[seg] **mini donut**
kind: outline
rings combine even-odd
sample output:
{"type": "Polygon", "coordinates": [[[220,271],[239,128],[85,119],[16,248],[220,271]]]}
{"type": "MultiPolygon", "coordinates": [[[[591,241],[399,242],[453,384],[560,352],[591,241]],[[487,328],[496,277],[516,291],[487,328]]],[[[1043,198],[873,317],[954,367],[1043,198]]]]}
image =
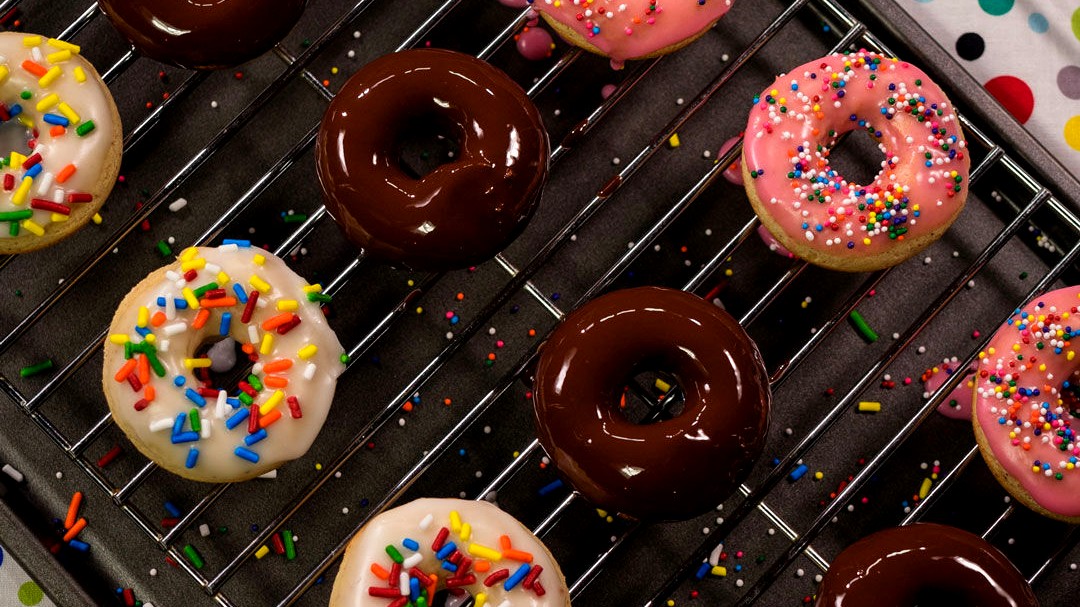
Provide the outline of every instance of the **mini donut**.
{"type": "Polygon", "coordinates": [[[39,35],[4,32],[0,34],[0,125],[9,132],[2,145],[14,147],[0,150],[3,155],[0,201],[0,254],[24,253],[51,245],[68,236],[94,218],[111,191],[119,171],[122,149],[122,128],[118,112],[110,93],[91,64],[80,55],[80,46],[39,35]]]}
{"type": "Polygon", "coordinates": [[[525,227],[538,202],[547,171],[549,144],[540,115],[523,90],[501,71],[474,57],[448,50],[424,49],[389,54],[373,61],[354,73],[331,103],[322,121],[316,148],[317,167],[328,210],[354,244],[373,257],[419,270],[447,270],[467,267],[489,259],[508,245],[525,227]],[[419,178],[406,171],[401,160],[400,140],[407,128],[425,120],[446,124],[461,143],[458,158],[419,178]]]}
{"type": "Polygon", "coordinates": [[[667,2],[654,0],[532,0],[533,6],[556,32],[569,43],[594,53],[606,56],[619,63],[629,60],[651,58],[678,50],[700,37],[731,8],[733,0],[700,0],[667,2]]]}
{"type": "MultiPolygon", "coordinates": [[[[937,412],[952,419],[971,420],[971,397],[975,383],[973,376],[975,368],[969,368],[965,373],[967,379],[959,384],[937,408],[937,412]]],[[[924,398],[928,398],[950,378],[959,368],[959,363],[956,357],[944,359],[941,363],[926,370],[921,377],[924,388],[924,398]]]]}
{"type": "Polygon", "coordinates": [[[997,479],[1011,495],[1039,514],[1074,524],[1080,523],[1080,442],[1077,438],[1080,385],[1077,371],[1080,365],[1072,339],[1080,333],[1072,319],[1080,302],[1080,287],[1067,287],[1040,296],[1016,311],[994,335],[985,350],[980,352],[972,418],[981,453],[997,479]]]}
{"type": "Polygon", "coordinates": [[[291,271],[281,259],[242,240],[227,240],[218,248],[192,247],[182,251],[177,261],[150,274],[125,297],[115,312],[104,348],[103,386],[115,422],[143,454],[171,472],[198,482],[230,482],[254,478],[306,453],[326,419],[338,377],[348,359],[320,307],[330,298],[291,271]]]}
{"type": "Polygon", "coordinates": [[[938,524],[920,523],[876,532],[850,545],[832,562],[819,587],[815,607],[906,607],[930,601],[934,604],[975,605],[982,607],[1038,607],[1038,601],[1026,580],[1004,555],[980,537],[953,527],[938,524]]]}
{"type": "Polygon", "coordinates": [[[218,0],[198,2],[175,0],[100,0],[98,4],[119,32],[133,44],[140,53],[152,59],[190,69],[216,69],[233,67],[259,57],[284,38],[302,15],[307,0],[274,0],[271,6],[259,0],[218,0]]]}
{"type": "Polygon", "coordinates": [[[754,100],[744,140],[742,167],[747,194],[761,222],[792,254],[824,268],[855,272],[888,268],[918,253],[943,234],[961,212],[967,195],[969,160],[957,117],[944,93],[923,71],[908,63],[867,51],[834,55],[809,62],[778,79],[754,100]],[[871,184],[851,184],[829,164],[829,154],[843,134],[860,128],[876,139],[884,156],[882,168],[871,184]]]}
{"type": "Polygon", "coordinates": [[[571,607],[565,580],[555,560],[543,544],[517,520],[494,505],[484,501],[423,498],[384,512],[367,523],[350,542],[333,586],[330,607],[403,607],[407,605],[469,605],[493,607],[571,607]],[[435,600],[446,594],[446,603],[435,600]]]}
{"type": "Polygon", "coordinates": [[[767,373],[756,345],[729,314],[691,294],[666,288],[645,287],[616,291],[598,298],[571,313],[541,347],[534,382],[534,411],[539,440],[559,470],[580,493],[598,507],[636,519],[683,520],[707,512],[723,501],[746,477],[764,446],[771,400],[767,373]],[[632,424],[619,410],[624,388],[636,373],[648,370],[670,373],[686,400],[682,412],[673,418],[646,425],[632,424]]]}

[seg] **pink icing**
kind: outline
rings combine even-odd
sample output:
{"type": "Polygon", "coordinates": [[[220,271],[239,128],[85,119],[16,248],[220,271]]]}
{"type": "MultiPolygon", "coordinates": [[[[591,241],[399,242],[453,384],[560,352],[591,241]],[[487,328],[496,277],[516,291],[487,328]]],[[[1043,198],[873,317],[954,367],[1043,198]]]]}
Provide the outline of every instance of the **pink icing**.
{"type": "Polygon", "coordinates": [[[779,78],[755,100],[746,131],[743,159],[760,199],[790,238],[798,238],[817,250],[834,255],[847,251],[854,255],[881,253],[909,231],[914,235],[927,234],[950,222],[966,195],[969,161],[954,111],[941,89],[913,65],[873,53],[861,51],[850,54],[836,54],[810,62],[779,78]],[[843,133],[862,128],[877,139],[884,158],[880,172],[868,186],[850,183],[829,166],[828,152],[843,133]]]}
{"type": "MultiPolygon", "coordinates": [[[[744,184],[741,166],[741,157],[739,157],[727,168],[723,171],[722,176],[730,183],[741,186],[744,184]]],[[[724,142],[717,154],[717,158],[721,158],[739,141],[740,137],[732,137],[724,142]]]]}
{"type": "Polygon", "coordinates": [[[729,10],[732,0],[533,0],[533,7],[579,34],[598,51],[618,62],[644,57],[696,35],[709,27],[729,10]]]}
{"type": "MultiPolygon", "coordinates": [[[[974,385],[973,379],[969,378],[960,383],[937,408],[938,413],[953,419],[971,419],[971,413],[972,393],[974,385]]],[[[956,356],[949,359],[944,359],[940,364],[925,371],[921,377],[924,387],[924,398],[928,398],[956,372],[959,364],[956,356]]],[[[969,375],[974,372],[973,368],[965,374],[969,375]]]]}
{"type": "Polygon", "coordinates": [[[1080,296],[1080,287],[1070,287],[1051,292],[1028,303],[997,331],[985,351],[980,353],[976,407],[976,417],[995,457],[1009,475],[1015,478],[1035,501],[1047,510],[1069,517],[1080,516],[1080,470],[1076,467],[1080,452],[1080,442],[1076,441],[1077,418],[1071,414],[1080,404],[1068,382],[1076,382],[1080,359],[1076,359],[1071,339],[1080,334],[1080,330],[1073,331],[1071,317],[1076,314],[1080,296]]]}

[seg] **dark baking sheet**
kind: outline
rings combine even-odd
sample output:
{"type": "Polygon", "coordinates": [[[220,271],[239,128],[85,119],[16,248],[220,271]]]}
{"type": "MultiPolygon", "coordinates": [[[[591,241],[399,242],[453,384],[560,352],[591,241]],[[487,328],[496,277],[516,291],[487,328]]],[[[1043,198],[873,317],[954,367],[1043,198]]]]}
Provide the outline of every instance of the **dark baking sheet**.
{"type": "MultiPolygon", "coordinates": [[[[276,604],[363,520],[375,505],[518,361],[556,321],[550,306],[567,309],[710,169],[722,142],[742,131],[749,100],[778,73],[825,53],[838,39],[833,24],[804,9],[679,130],[680,147],[663,147],[543,263],[532,282],[546,306],[524,290],[514,293],[419,391],[422,402],[410,413],[398,412],[283,526],[298,536],[298,559],[287,563],[275,555],[243,564],[222,591],[234,605],[276,604]],[[493,366],[483,364],[488,352],[498,353],[493,366]]],[[[17,379],[19,368],[48,357],[62,367],[105,327],[116,302],[163,259],[153,249],[158,239],[176,238],[175,250],[198,237],[319,121],[326,100],[303,78],[292,79],[192,177],[173,188],[172,177],[283,70],[281,59],[270,54],[235,72],[214,73],[168,108],[161,121],[124,160],[124,180],[104,208],[105,225],[89,227],[56,248],[16,259],[2,268],[0,335],[11,330],[143,203],[187,198],[187,209],[152,213],[148,232],[138,226],[0,357],[0,373],[29,398],[50,378],[17,379]]],[[[281,469],[278,479],[229,488],[176,542],[198,547],[211,578],[345,449],[376,414],[410,396],[406,386],[448,342],[446,335],[475,321],[511,277],[498,263],[443,276],[366,352],[339,384],[334,411],[311,453],[281,469]],[[450,327],[445,311],[456,311],[462,323],[450,327]],[[202,522],[213,532],[200,538],[202,522]]],[[[887,370],[898,387],[868,389],[859,400],[880,400],[884,410],[873,417],[846,412],[803,458],[824,479],[781,483],[764,502],[798,533],[809,525],[834,490],[910,418],[924,402],[918,375],[945,356],[966,356],[1003,317],[1076,239],[1076,231],[1045,209],[1005,247],[887,370]]],[[[1005,170],[994,170],[978,183],[959,223],[925,253],[891,273],[858,308],[883,338],[868,346],[848,326],[841,325],[777,391],[767,454],[747,484],[753,486],[804,436],[924,309],[979,253],[1032,195],[1029,187],[1005,170]]],[[[522,267],[785,8],[784,2],[741,2],[702,40],[658,63],[555,167],[538,213],[527,230],[504,254],[508,263],[522,267]]],[[[168,566],[160,549],[10,401],[0,399],[0,457],[28,475],[25,493],[46,520],[62,514],[73,490],[85,491],[89,556],[66,554],[68,567],[100,604],[114,599],[116,587],[130,587],[156,605],[213,603],[184,571],[168,566]]],[[[862,534],[903,520],[903,507],[936,460],[948,471],[974,445],[969,426],[935,416],[930,418],[812,545],[827,560],[862,534]]],[[[681,288],[752,216],[741,189],[719,178],[615,280],[615,287],[654,283],[681,288]]],[[[526,383],[516,382],[407,489],[404,496],[477,494],[533,440],[526,383]]],[[[577,603],[593,605],[644,603],[740,500],[732,498],[722,511],[686,523],[642,526],[613,552],[577,603]]],[[[864,285],[866,277],[808,269],[801,272],[748,327],[774,370],[864,285]]],[[[392,50],[442,3],[420,0],[409,3],[373,2],[316,57],[310,72],[335,90],[357,65],[392,50]]],[[[733,602],[789,545],[779,521],[756,511],[724,538],[729,575],[681,585],[673,598],[682,603],[695,591],[710,604],[733,602]]],[[[311,213],[320,205],[311,152],[305,152],[222,233],[276,246],[296,228],[281,213],[311,213]]],[[[363,261],[334,300],[332,323],[347,346],[359,341],[425,277],[363,261]]],[[[635,65],[614,73],[602,59],[583,54],[536,97],[555,142],[599,104],[601,86],[633,77],[635,65]]],[[[736,317],[745,314],[793,265],[751,237],[696,292],[712,291],[736,317]]],[[[577,499],[544,536],[571,580],[576,580],[632,525],[606,519],[577,499]]],[[[1063,201],[1075,199],[1076,184],[1040,161],[1039,151],[1013,147],[1025,137],[921,41],[912,48],[961,89],[953,97],[980,106],[972,118],[1024,164],[1049,171],[1039,175],[1063,201]]],[[[93,355],[37,412],[72,441],[86,433],[108,410],[100,393],[100,355],[93,355]]],[[[1005,509],[1004,494],[977,459],[926,518],[981,532],[1005,509]]],[[[518,14],[489,0],[460,1],[421,43],[478,53],[518,14]]],[[[140,58],[118,76],[111,86],[129,130],[189,76],[140,58]]],[[[556,477],[536,452],[497,494],[498,503],[530,526],[537,525],[568,496],[566,488],[539,495],[556,477]]],[[[1017,508],[992,537],[1028,575],[1044,562],[1065,529],[1017,508]]],[[[311,281],[331,281],[356,258],[333,224],[322,220],[289,263],[311,281]]],[[[190,509],[211,489],[156,471],[124,502],[153,521],[165,516],[165,500],[190,509]]],[[[93,440],[84,456],[92,464],[117,443],[125,453],[102,471],[112,485],[126,484],[146,463],[112,427],[93,440]]],[[[337,0],[315,0],[282,48],[297,56],[352,4],[337,0]]],[[[814,591],[816,566],[803,558],[773,582],[761,604],[797,604],[814,591]]],[[[96,17],[74,38],[99,68],[115,63],[126,47],[104,18],[96,17]]],[[[57,33],[87,8],[77,4],[26,0],[19,4],[26,29],[57,33]]],[[[568,51],[560,44],[549,61],[529,63],[510,44],[490,59],[527,88],[568,51]]],[[[1067,565],[1079,556],[1074,547],[1036,587],[1049,605],[1080,583],[1067,565]]],[[[841,159],[856,172],[869,142],[852,136],[841,159]]],[[[334,568],[298,602],[325,605],[334,568]]],[[[892,22],[901,37],[919,32],[892,22]]]]}

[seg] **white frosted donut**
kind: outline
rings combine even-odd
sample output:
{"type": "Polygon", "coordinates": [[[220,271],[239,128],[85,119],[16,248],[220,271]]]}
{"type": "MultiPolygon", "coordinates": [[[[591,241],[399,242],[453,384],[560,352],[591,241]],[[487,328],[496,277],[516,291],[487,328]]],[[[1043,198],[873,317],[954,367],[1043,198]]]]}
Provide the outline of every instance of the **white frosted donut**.
{"type": "MultiPolygon", "coordinates": [[[[424,498],[387,511],[369,521],[349,544],[335,581],[330,601],[330,607],[403,607],[407,605],[431,605],[435,594],[462,590],[472,596],[475,607],[570,607],[569,593],[558,565],[543,544],[513,517],[488,502],[424,498]]],[[[463,604],[467,596],[447,596],[446,606],[463,604]]]]}
{"type": "Polygon", "coordinates": [[[80,56],[78,46],[37,35],[5,32],[0,34],[0,154],[3,158],[0,192],[0,254],[19,253],[47,246],[69,235],[94,217],[114,185],[119,170],[122,145],[122,129],[117,109],[108,90],[90,63],[80,56]]]}
{"type": "Polygon", "coordinates": [[[115,421],[144,455],[176,474],[198,481],[229,482],[256,477],[306,453],[323,425],[346,357],[320,306],[330,299],[289,269],[282,260],[248,242],[227,240],[221,248],[185,248],[177,261],[150,274],[126,296],[115,313],[104,349],[103,387],[115,421]],[[228,380],[230,371],[244,377],[234,386],[214,384],[228,380]],[[229,363],[240,343],[243,350],[229,363]],[[221,344],[203,353],[211,343],[221,344]]]}

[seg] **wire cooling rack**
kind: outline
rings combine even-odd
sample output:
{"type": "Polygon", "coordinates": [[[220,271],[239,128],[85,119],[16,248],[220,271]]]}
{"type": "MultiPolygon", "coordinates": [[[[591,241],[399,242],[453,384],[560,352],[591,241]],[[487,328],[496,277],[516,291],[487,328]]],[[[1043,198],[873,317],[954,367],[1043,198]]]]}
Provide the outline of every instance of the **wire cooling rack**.
{"type": "MultiPolygon", "coordinates": [[[[288,40],[241,71],[209,74],[163,68],[129,50],[93,5],[3,0],[4,22],[80,42],[112,88],[125,123],[125,176],[103,211],[106,221],[43,253],[1,258],[0,385],[18,410],[0,425],[0,454],[26,472],[32,497],[44,513],[61,513],[72,491],[96,484],[86,499],[88,555],[59,552],[66,565],[100,601],[121,585],[160,605],[326,604],[333,571],[349,539],[376,513],[422,494],[493,499],[543,537],[563,567],[576,604],[657,605],[699,597],[713,604],[803,604],[837,551],[873,529],[925,520],[950,523],[985,535],[1009,555],[1049,605],[1080,583],[1068,564],[1077,557],[1077,531],[1012,505],[982,465],[969,426],[932,413],[963,377],[958,373],[931,395],[923,395],[917,376],[947,355],[969,365],[986,339],[1017,303],[1071,278],[1080,248],[1077,189],[1021,132],[889,2],[740,2],[705,38],[676,54],[611,71],[603,60],[558,44],[550,59],[530,64],[512,50],[527,14],[479,0],[358,1],[314,0],[288,40]],[[249,237],[273,250],[334,297],[331,322],[352,356],[326,427],[309,455],[281,468],[276,479],[212,486],[183,482],[141,458],[114,427],[100,391],[100,349],[114,304],[162,259],[154,245],[212,244],[224,237],[249,237]],[[640,284],[676,286],[726,306],[758,341],[772,374],[775,405],[766,454],[740,491],[710,515],[679,524],[641,525],[597,511],[559,483],[532,434],[528,382],[536,347],[567,311],[605,290],[640,284]],[[539,212],[524,234],[492,263],[445,275],[411,275],[362,258],[344,242],[319,202],[311,151],[324,104],[352,70],[383,53],[428,44],[465,51],[493,62],[521,83],[540,106],[553,139],[552,174],[539,212]],[[960,108],[973,162],[969,203],[958,223],[920,258],[868,276],[829,273],[772,253],[753,235],[758,225],[740,188],[721,178],[740,150],[717,151],[743,127],[750,98],[782,71],[831,51],[861,47],[922,58],[960,108]],[[282,531],[298,538],[295,561],[259,551],[282,531]],[[882,338],[865,344],[846,323],[858,309],[882,338]],[[53,372],[22,379],[18,369],[48,357],[56,363],[53,372]],[[880,414],[859,414],[856,402],[882,401],[880,414]],[[177,213],[166,208],[180,196],[191,202],[177,213]],[[162,510],[165,501],[180,508],[178,518],[162,510]]],[[[835,154],[847,171],[873,170],[876,148],[854,135],[835,154]]],[[[650,383],[634,382],[628,397],[657,411],[660,395],[650,383]]]]}

